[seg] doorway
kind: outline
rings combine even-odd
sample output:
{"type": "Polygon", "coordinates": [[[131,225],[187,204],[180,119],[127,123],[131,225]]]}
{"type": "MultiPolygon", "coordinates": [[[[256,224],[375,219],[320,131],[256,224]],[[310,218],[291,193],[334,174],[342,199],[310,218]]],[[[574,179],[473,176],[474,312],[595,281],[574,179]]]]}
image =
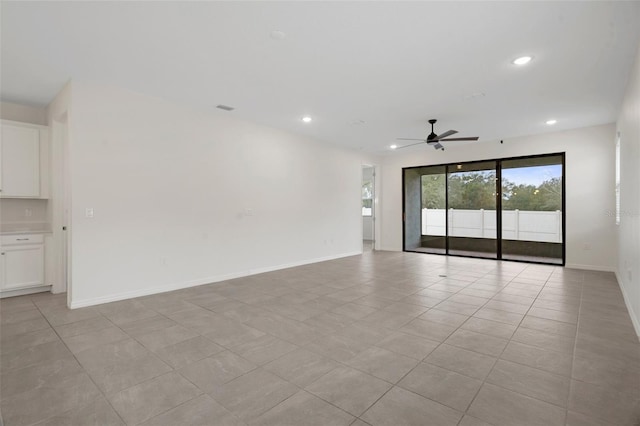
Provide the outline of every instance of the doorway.
{"type": "Polygon", "coordinates": [[[403,250],[416,252],[564,265],[565,257],[564,232],[565,223],[564,218],[564,153],[406,168],[403,171],[403,250]]]}
{"type": "Polygon", "coordinates": [[[361,207],[362,213],[362,240],[363,252],[372,251],[375,249],[375,176],[375,166],[363,165],[362,168],[362,188],[361,195],[362,203],[361,207]]]}

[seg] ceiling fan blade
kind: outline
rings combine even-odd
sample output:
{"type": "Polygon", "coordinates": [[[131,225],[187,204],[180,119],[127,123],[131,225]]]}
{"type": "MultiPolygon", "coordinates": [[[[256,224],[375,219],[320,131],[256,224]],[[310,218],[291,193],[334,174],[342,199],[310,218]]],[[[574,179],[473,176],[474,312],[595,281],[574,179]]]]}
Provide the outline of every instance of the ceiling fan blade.
{"type": "Polygon", "coordinates": [[[400,149],[408,147],[417,145],[425,143],[426,142],[422,141],[417,143],[401,146],[400,146],[395,149],[400,149]]]}
{"type": "Polygon", "coordinates": [[[430,145],[433,146],[436,150],[443,149],[444,151],[444,148],[439,142],[435,142],[437,143],[430,145]]]}
{"type": "Polygon", "coordinates": [[[455,130],[449,130],[439,135],[434,139],[436,140],[440,140],[443,138],[445,138],[454,134],[459,133],[455,130]]]}
{"type": "Polygon", "coordinates": [[[416,141],[420,141],[425,142],[425,139],[409,138],[396,138],[396,140],[403,140],[416,141]]]}
{"type": "Polygon", "coordinates": [[[480,138],[478,137],[462,137],[460,138],[455,138],[439,139],[439,141],[476,141],[480,138]]]}

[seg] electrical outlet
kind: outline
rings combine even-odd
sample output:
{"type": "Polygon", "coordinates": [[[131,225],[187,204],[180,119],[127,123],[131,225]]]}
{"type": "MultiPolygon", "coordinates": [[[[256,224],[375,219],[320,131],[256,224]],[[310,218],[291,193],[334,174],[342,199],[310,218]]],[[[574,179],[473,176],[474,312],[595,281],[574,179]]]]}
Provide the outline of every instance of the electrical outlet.
{"type": "Polygon", "coordinates": [[[32,209],[27,208],[26,210],[25,208],[25,217],[32,217],[32,209]]]}
{"type": "Polygon", "coordinates": [[[86,208],[85,211],[85,217],[88,218],[93,218],[94,216],[94,209],[92,208],[86,208]]]}

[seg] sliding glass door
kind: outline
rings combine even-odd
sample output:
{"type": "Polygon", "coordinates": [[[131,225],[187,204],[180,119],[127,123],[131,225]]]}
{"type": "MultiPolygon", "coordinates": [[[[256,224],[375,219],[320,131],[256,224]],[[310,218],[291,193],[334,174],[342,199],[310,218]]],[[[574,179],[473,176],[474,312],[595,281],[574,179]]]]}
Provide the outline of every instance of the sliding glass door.
{"type": "Polygon", "coordinates": [[[446,166],[431,166],[406,169],[404,175],[404,201],[405,207],[404,216],[405,222],[404,244],[405,250],[439,254],[446,254],[446,166]]]}
{"type": "Polygon", "coordinates": [[[496,161],[486,161],[451,165],[447,165],[448,207],[448,226],[449,254],[478,257],[497,258],[498,243],[497,245],[496,186],[496,161]]]}
{"type": "Polygon", "coordinates": [[[421,203],[421,217],[422,247],[426,249],[425,251],[435,253],[446,253],[446,175],[444,166],[429,167],[428,173],[421,176],[421,192],[422,196],[421,203]]]}
{"type": "Polygon", "coordinates": [[[407,168],[403,169],[404,239],[404,250],[418,252],[498,259],[528,261],[557,264],[564,264],[564,181],[564,154],[548,155],[407,168]]]}
{"type": "Polygon", "coordinates": [[[521,260],[538,261],[546,263],[563,264],[563,155],[549,156],[506,160],[502,160],[502,258],[508,260],[521,260]]]}

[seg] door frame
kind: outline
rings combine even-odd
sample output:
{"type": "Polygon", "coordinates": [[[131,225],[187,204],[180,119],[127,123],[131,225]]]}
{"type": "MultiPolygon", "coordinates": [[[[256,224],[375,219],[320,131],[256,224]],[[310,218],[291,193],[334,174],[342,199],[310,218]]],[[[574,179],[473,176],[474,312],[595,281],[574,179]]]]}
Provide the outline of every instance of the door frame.
{"type": "Polygon", "coordinates": [[[70,229],[71,219],[71,200],[70,181],[68,112],[66,111],[51,119],[51,123],[52,195],[52,227],[55,258],[55,277],[52,289],[54,294],[67,292],[67,306],[70,307],[72,299],[71,266],[71,233],[70,229]]]}
{"type": "MultiPolygon", "coordinates": [[[[373,250],[379,250],[379,244],[378,237],[379,233],[377,216],[378,194],[378,186],[379,182],[378,171],[378,166],[374,164],[368,164],[362,163],[360,172],[361,182],[360,188],[361,190],[364,182],[364,170],[369,168],[373,169],[372,190],[372,212],[371,217],[372,223],[371,227],[372,232],[373,250]]],[[[364,217],[360,212],[361,220],[361,232],[364,228],[364,217]]],[[[364,251],[364,236],[362,233],[361,241],[362,247],[362,251],[364,251]]],[[[360,200],[362,198],[362,194],[360,190],[360,200]]]]}

